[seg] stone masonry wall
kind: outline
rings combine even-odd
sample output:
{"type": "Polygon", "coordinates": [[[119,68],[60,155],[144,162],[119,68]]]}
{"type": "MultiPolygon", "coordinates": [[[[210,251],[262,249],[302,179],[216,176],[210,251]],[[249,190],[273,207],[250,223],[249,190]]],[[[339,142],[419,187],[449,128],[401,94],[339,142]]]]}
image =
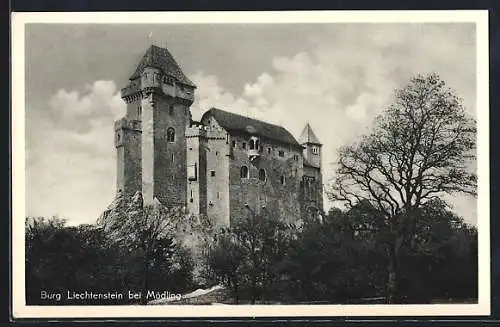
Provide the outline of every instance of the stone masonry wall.
{"type": "Polygon", "coordinates": [[[232,220],[248,217],[250,210],[256,214],[266,211],[273,214],[278,214],[280,219],[291,222],[300,218],[300,184],[302,176],[303,159],[301,149],[295,149],[287,145],[283,145],[260,138],[261,149],[259,158],[250,162],[248,154],[248,145],[249,135],[231,135],[230,141],[231,149],[231,155],[229,161],[229,182],[230,204],[230,215],[232,220]],[[240,178],[241,166],[247,166],[249,170],[249,178],[240,178]],[[259,180],[259,169],[264,169],[266,176],[266,181],[259,180]],[[279,151],[283,151],[285,156],[279,157],[279,151]],[[246,150],[241,146],[246,143],[246,150]],[[282,184],[282,175],[285,179],[282,184]],[[246,202],[249,209],[245,207],[246,202]]]}

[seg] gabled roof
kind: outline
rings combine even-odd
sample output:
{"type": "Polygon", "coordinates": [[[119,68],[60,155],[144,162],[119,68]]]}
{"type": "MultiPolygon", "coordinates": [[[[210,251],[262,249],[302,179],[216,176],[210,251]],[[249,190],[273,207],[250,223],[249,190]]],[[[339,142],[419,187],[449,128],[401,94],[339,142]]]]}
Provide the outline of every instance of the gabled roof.
{"type": "Polygon", "coordinates": [[[316,136],[313,131],[309,123],[307,123],[299,139],[299,142],[302,144],[307,144],[305,143],[321,145],[321,143],[316,136]]]}
{"type": "Polygon", "coordinates": [[[212,108],[203,114],[202,121],[207,115],[212,115],[222,127],[229,132],[238,132],[251,135],[258,135],[264,138],[276,141],[280,143],[288,144],[299,147],[302,147],[293,136],[283,127],[258,120],[235,114],[215,108],[212,108]]]}
{"type": "Polygon", "coordinates": [[[153,45],[151,45],[146,52],[139,63],[135,71],[129,79],[132,80],[140,76],[146,67],[152,67],[160,69],[166,74],[171,76],[177,79],[180,83],[194,87],[196,87],[193,82],[188,79],[184,74],[172,55],[167,48],[163,48],[153,45]]]}

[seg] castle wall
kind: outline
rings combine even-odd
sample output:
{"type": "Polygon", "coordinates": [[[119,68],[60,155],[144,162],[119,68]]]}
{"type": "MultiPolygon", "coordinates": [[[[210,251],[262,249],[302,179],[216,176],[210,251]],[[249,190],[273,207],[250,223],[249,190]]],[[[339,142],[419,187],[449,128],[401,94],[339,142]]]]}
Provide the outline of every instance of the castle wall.
{"type": "Polygon", "coordinates": [[[172,98],[162,96],[156,101],[155,116],[155,151],[154,155],[155,161],[155,196],[164,204],[168,206],[186,206],[186,201],[187,174],[186,169],[186,143],[185,132],[187,124],[187,109],[184,105],[174,102],[172,98]],[[175,137],[173,142],[167,140],[168,128],[172,128],[175,132],[175,137]]]}
{"type": "Polygon", "coordinates": [[[131,121],[126,118],[123,118],[115,122],[115,146],[117,150],[117,191],[121,191],[131,195],[141,190],[141,180],[142,176],[141,167],[141,132],[140,121],[131,121]]]}
{"type": "Polygon", "coordinates": [[[260,157],[252,161],[248,157],[248,142],[250,137],[246,135],[237,135],[233,134],[230,138],[231,152],[229,163],[230,216],[232,221],[248,217],[249,210],[255,214],[265,214],[278,215],[280,219],[291,222],[300,218],[300,183],[302,175],[302,153],[300,149],[295,149],[287,145],[282,145],[260,138],[260,157]],[[240,178],[241,166],[249,167],[249,178],[240,178]],[[259,169],[264,169],[266,176],[265,182],[259,179],[259,169]],[[283,151],[284,157],[279,156],[279,151],[283,151]],[[246,150],[241,146],[246,143],[246,150]],[[282,184],[281,175],[285,178],[282,184]]]}
{"type": "Polygon", "coordinates": [[[206,171],[205,175],[206,183],[206,212],[208,217],[218,225],[229,226],[229,209],[230,205],[229,182],[229,151],[228,136],[226,132],[222,130],[212,129],[207,129],[206,164],[206,171]]]}
{"type": "Polygon", "coordinates": [[[207,196],[206,183],[206,134],[203,128],[197,126],[195,127],[186,128],[187,155],[186,157],[187,181],[187,208],[189,213],[205,215],[206,213],[207,196]]]}
{"type": "Polygon", "coordinates": [[[303,210],[307,211],[308,210],[313,207],[319,210],[323,210],[323,189],[321,169],[314,167],[309,166],[305,165],[304,168],[304,176],[302,182],[303,196],[302,194],[303,202],[303,210]]]}

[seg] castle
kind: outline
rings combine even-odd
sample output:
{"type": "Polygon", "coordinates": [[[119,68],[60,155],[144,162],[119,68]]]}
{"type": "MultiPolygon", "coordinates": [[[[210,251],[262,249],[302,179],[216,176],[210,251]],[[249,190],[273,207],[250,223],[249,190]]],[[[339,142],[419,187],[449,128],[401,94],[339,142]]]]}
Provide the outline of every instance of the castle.
{"type": "Polygon", "coordinates": [[[317,214],[323,207],[321,156],[322,145],[308,123],[298,141],[283,127],[213,108],[204,113],[200,121],[194,121],[191,116],[190,107],[194,100],[195,85],[185,75],[167,48],[151,45],[128,80],[128,85],[121,90],[122,99],[126,102],[126,115],[115,122],[115,145],[117,153],[117,191],[132,195],[137,191],[142,192],[144,204],[152,203],[154,198],[167,206],[183,206],[191,213],[205,215],[217,223],[227,225],[251,212],[257,214],[267,210],[277,213],[283,220],[294,221],[306,215],[317,214]]]}

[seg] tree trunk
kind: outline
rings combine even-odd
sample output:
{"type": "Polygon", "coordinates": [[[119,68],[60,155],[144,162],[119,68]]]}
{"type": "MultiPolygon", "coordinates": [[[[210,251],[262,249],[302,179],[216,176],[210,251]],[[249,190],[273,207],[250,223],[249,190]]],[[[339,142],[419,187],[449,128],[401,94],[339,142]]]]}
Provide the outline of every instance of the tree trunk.
{"type": "Polygon", "coordinates": [[[239,295],[238,282],[236,278],[235,278],[233,282],[234,284],[234,296],[235,296],[234,300],[235,304],[239,304],[239,295]]]}
{"type": "Polygon", "coordinates": [[[147,298],[148,288],[148,284],[149,264],[149,251],[146,251],[144,261],[144,271],[143,288],[141,294],[141,304],[143,305],[147,305],[148,300],[147,298]]]}
{"type": "Polygon", "coordinates": [[[252,277],[251,288],[251,304],[255,304],[256,300],[256,277],[254,273],[252,277]]]}
{"type": "Polygon", "coordinates": [[[398,257],[399,253],[397,244],[392,244],[389,249],[388,254],[388,258],[389,262],[388,267],[387,293],[387,295],[389,304],[394,304],[401,303],[400,284],[400,277],[399,262],[398,257]]]}

